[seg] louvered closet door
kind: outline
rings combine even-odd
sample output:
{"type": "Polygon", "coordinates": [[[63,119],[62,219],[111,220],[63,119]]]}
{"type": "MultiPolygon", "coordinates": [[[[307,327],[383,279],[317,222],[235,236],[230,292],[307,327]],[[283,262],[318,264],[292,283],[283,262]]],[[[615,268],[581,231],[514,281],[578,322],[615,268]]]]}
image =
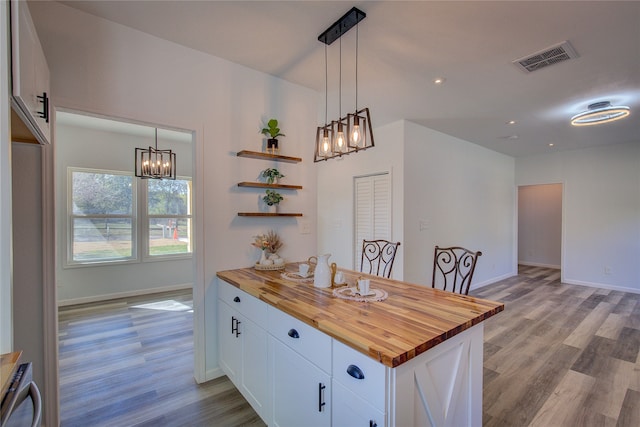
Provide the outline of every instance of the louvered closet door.
{"type": "Polygon", "coordinates": [[[354,228],[355,232],[353,269],[360,270],[362,241],[380,239],[391,240],[391,180],[389,172],[361,177],[354,178],[354,202],[355,206],[354,211],[354,228]]]}

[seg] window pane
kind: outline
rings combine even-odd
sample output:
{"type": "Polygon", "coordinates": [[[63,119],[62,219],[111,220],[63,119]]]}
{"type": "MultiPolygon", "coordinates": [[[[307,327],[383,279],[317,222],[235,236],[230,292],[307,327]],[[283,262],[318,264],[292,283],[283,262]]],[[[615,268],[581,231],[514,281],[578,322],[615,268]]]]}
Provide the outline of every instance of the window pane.
{"type": "Polygon", "coordinates": [[[164,255],[187,254],[192,252],[190,239],[191,220],[183,218],[149,218],[149,255],[155,256],[160,255],[164,255]]]}
{"type": "Polygon", "coordinates": [[[112,214],[131,215],[132,211],[132,176],[101,173],[82,172],[74,171],[72,178],[72,197],[73,213],[77,215],[104,214],[112,214]]]}
{"type": "Polygon", "coordinates": [[[190,181],[186,180],[148,180],[148,215],[190,215],[190,181]]]}
{"type": "Polygon", "coordinates": [[[103,261],[130,258],[132,255],[132,228],[130,219],[122,219],[106,218],[96,219],[74,218],[73,223],[73,261],[103,261]]]}

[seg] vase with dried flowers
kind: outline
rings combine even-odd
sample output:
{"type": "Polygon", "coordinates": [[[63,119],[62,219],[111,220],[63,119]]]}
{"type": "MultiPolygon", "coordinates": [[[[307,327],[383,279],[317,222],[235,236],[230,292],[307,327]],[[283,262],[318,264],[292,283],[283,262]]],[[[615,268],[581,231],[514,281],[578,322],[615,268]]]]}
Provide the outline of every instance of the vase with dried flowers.
{"type": "Polygon", "coordinates": [[[254,241],[251,245],[260,249],[261,249],[261,257],[258,263],[263,266],[269,266],[273,265],[277,266],[284,265],[284,260],[277,255],[277,251],[283,246],[277,233],[271,230],[269,232],[255,236],[254,237],[254,241]],[[266,254],[270,252],[270,256],[266,254]]]}

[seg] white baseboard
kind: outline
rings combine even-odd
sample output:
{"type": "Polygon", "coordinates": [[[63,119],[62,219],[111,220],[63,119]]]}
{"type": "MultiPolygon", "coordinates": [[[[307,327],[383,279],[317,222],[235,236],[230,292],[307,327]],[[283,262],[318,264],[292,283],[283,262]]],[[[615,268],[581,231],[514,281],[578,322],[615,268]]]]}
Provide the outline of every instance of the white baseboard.
{"type": "Polygon", "coordinates": [[[562,282],[568,284],[584,286],[593,288],[614,290],[619,291],[640,294],[640,289],[636,288],[624,287],[608,284],[588,282],[573,280],[565,278],[562,282]]]}
{"type": "Polygon", "coordinates": [[[482,282],[476,283],[472,283],[470,287],[470,290],[472,290],[480,288],[497,282],[517,275],[517,272],[511,272],[503,275],[492,278],[489,279],[482,282]]]}
{"type": "Polygon", "coordinates": [[[215,367],[217,368],[211,369],[206,371],[205,376],[205,378],[204,382],[212,380],[220,377],[226,375],[223,370],[219,367],[215,367]]]}
{"type": "Polygon", "coordinates": [[[184,284],[179,284],[162,287],[139,290],[94,296],[61,300],[58,301],[58,307],[73,305],[89,303],[129,297],[150,294],[179,290],[188,289],[193,289],[193,283],[182,283],[184,284]]]}
{"type": "Polygon", "coordinates": [[[555,265],[549,264],[539,263],[524,261],[518,261],[519,266],[520,265],[536,267],[550,268],[555,269],[559,269],[562,267],[559,265],[555,265]]]}

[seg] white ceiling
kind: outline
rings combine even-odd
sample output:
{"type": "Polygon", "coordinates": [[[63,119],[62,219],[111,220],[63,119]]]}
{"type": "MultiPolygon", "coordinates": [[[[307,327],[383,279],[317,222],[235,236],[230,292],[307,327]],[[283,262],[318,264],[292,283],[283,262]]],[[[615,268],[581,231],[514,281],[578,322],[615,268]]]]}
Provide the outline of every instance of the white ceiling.
{"type": "MultiPolygon", "coordinates": [[[[182,45],[214,55],[313,89],[324,95],[325,87],[324,46],[316,37],[354,5],[368,14],[359,26],[359,106],[369,106],[374,128],[403,118],[515,157],[519,156],[640,140],[640,1],[409,1],[348,2],[337,1],[62,1],[67,5],[182,45]],[[569,125],[570,117],[584,110],[591,103],[604,100],[632,107],[631,117],[614,123],[578,128],[569,125]],[[566,40],[570,41],[580,57],[527,74],[515,67],[511,62],[566,40]],[[432,82],[435,77],[445,77],[445,85],[436,86],[432,82]]],[[[354,108],[354,81],[355,29],[342,37],[343,113],[354,108]]],[[[339,45],[337,41],[329,47],[329,121],[337,115],[338,57],[339,45]]]]}

